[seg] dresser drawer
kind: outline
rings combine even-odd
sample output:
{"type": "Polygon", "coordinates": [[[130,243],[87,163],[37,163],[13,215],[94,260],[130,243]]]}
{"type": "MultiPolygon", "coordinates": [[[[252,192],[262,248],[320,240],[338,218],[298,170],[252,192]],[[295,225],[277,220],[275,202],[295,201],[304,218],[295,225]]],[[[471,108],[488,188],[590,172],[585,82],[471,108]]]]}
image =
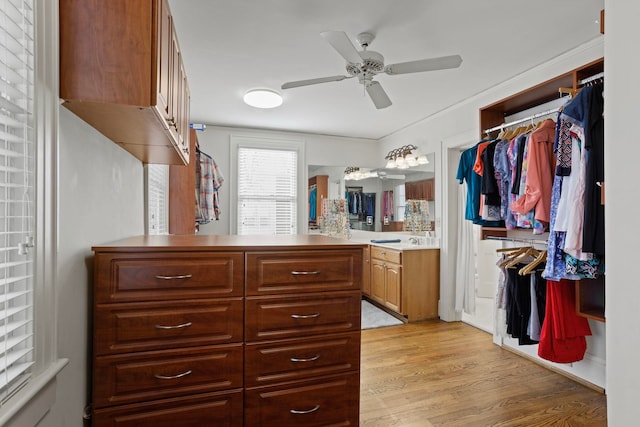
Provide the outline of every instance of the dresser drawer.
{"type": "Polygon", "coordinates": [[[166,427],[201,427],[206,426],[229,427],[243,426],[243,394],[241,389],[230,392],[204,393],[193,397],[182,397],[122,406],[95,410],[92,415],[92,427],[139,427],[143,426],[166,427]]]}
{"type": "Polygon", "coordinates": [[[360,349],[360,331],[344,334],[337,334],[309,339],[288,340],[255,344],[247,344],[245,348],[245,387],[259,386],[271,383],[305,379],[315,376],[324,376],[330,374],[356,370],[359,368],[360,349]]]}
{"type": "Polygon", "coordinates": [[[205,346],[186,349],[168,350],[112,356],[97,357],[95,360],[93,389],[94,405],[97,408],[109,405],[146,401],[175,396],[242,387],[243,381],[243,344],[235,344],[224,346],[205,346]]]}
{"type": "Polygon", "coordinates": [[[401,264],[401,258],[402,252],[396,250],[375,246],[371,246],[371,258],[375,258],[389,262],[397,264],[401,264]]]}
{"type": "Polygon", "coordinates": [[[260,297],[246,298],[245,307],[245,341],[249,341],[276,339],[352,331],[359,331],[361,322],[361,291],[354,292],[338,292],[330,294],[307,294],[278,297],[260,297]]]}
{"type": "Polygon", "coordinates": [[[259,389],[247,390],[245,394],[245,427],[251,426],[262,427],[274,426],[278,427],[287,426],[303,427],[308,426],[359,426],[359,399],[360,387],[358,373],[335,376],[331,376],[317,381],[291,384],[287,386],[265,387],[259,389]]]}
{"type": "Polygon", "coordinates": [[[362,276],[362,249],[351,249],[347,250],[311,250],[291,251],[249,252],[246,256],[247,275],[246,280],[246,295],[258,295],[309,292],[344,290],[361,290],[362,276]]]}
{"type": "Polygon", "coordinates": [[[95,287],[95,299],[97,303],[178,299],[213,297],[230,297],[243,295],[244,258],[242,252],[232,253],[180,253],[158,252],[156,253],[128,253],[122,254],[98,253],[95,257],[96,280],[95,287]]]}
{"type": "Polygon", "coordinates": [[[243,300],[239,297],[230,299],[212,299],[141,303],[125,303],[96,305],[94,316],[95,322],[94,345],[94,354],[99,355],[113,354],[125,352],[142,351],[239,342],[243,342],[243,323],[238,320],[243,318],[243,300]]]}

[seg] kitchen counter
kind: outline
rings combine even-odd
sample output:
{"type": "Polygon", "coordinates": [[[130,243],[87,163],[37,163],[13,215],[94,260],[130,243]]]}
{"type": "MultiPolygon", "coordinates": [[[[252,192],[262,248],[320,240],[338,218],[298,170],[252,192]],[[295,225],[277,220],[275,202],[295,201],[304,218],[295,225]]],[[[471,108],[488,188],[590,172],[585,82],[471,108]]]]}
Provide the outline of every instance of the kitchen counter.
{"type": "Polygon", "coordinates": [[[408,233],[397,232],[399,233],[381,232],[372,232],[356,230],[351,230],[352,236],[348,241],[355,243],[361,243],[398,250],[414,250],[435,249],[439,249],[439,239],[434,237],[415,236],[408,233]],[[392,240],[395,239],[400,239],[400,242],[390,243],[392,242],[380,243],[372,242],[372,240],[392,240]],[[410,239],[417,239],[418,243],[413,243],[410,239]]]}

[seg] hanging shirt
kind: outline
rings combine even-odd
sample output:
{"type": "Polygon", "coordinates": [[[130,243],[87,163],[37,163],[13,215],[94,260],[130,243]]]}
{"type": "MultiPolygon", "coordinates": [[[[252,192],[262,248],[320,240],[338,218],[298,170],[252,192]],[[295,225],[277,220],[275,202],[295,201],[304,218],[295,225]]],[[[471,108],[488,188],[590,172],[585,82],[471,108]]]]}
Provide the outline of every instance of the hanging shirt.
{"type": "Polygon", "coordinates": [[[604,122],[603,111],[604,105],[603,84],[593,85],[590,93],[588,121],[585,130],[585,147],[588,151],[585,182],[585,205],[583,233],[583,250],[603,256],[605,252],[605,229],[604,225],[605,209],[601,201],[601,187],[597,184],[604,181],[604,122]]]}
{"type": "Polygon", "coordinates": [[[477,155],[478,145],[489,141],[484,140],[472,147],[462,152],[460,158],[456,177],[460,184],[467,183],[467,199],[465,211],[465,219],[470,220],[475,224],[498,227],[502,222],[492,221],[484,221],[479,214],[480,209],[481,177],[473,170],[477,155]]]}
{"type": "Polygon", "coordinates": [[[224,178],[213,158],[199,150],[196,154],[196,222],[200,224],[205,224],[213,220],[219,220],[220,212],[219,198],[218,191],[224,182],[224,178]]]}
{"type": "Polygon", "coordinates": [[[540,127],[533,132],[529,138],[527,154],[527,167],[524,193],[518,200],[511,205],[511,209],[521,214],[525,214],[533,209],[535,219],[547,225],[550,221],[550,209],[554,167],[556,163],[556,158],[553,148],[556,130],[554,120],[548,119],[543,122],[540,127]]]}

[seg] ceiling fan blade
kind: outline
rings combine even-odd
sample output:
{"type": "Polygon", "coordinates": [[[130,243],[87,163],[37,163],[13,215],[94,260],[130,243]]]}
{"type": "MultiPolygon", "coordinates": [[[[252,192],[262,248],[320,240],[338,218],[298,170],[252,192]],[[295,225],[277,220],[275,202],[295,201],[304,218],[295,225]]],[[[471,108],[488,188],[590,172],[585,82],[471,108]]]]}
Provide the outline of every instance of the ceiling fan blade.
{"type": "Polygon", "coordinates": [[[446,56],[426,59],[401,63],[387,65],[385,68],[385,72],[390,75],[411,73],[429,71],[444,69],[457,68],[462,63],[462,59],[460,55],[452,55],[450,56],[446,56]]]}
{"type": "Polygon", "coordinates": [[[304,86],[330,82],[339,81],[346,79],[351,77],[340,75],[336,75],[338,76],[334,76],[319,78],[304,80],[289,82],[284,83],[281,87],[281,89],[286,89],[304,86]]]}
{"type": "Polygon", "coordinates": [[[379,82],[373,81],[366,86],[367,92],[372,100],[377,109],[385,108],[393,104],[382,87],[379,82]]]}
{"type": "Polygon", "coordinates": [[[362,59],[356,48],[345,33],[341,31],[327,31],[320,34],[344,59],[350,63],[361,63],[362,59]]]}

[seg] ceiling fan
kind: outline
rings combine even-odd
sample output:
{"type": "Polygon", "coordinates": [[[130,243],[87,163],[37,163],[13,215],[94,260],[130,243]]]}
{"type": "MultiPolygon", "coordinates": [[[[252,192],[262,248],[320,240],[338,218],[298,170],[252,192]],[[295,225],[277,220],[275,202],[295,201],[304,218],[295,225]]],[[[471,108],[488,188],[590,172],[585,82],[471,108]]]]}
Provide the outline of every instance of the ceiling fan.
{"type": "Polygon", "coordinates": [[[344,31],[327,31],[320,34],[347,62],[346,67],[347,75],[339,75],[284,83],[281,87],[283,90],[297,87],[344,80],[357,77],[359,82],[364,85],[367,92],[377,109],[385,108],[391,105],[391,101],[379,82],[372,80],[379,73],[395,75],[454,68],[459,67],[463,59],[458,55],[438,57],[387,65],[384,64],[384,57],[378,52],[367,50],[368,46],[374,40],[374,35],[366,32],[358,34],[357,41],[363,50],[358,51],[344,31]]]}

